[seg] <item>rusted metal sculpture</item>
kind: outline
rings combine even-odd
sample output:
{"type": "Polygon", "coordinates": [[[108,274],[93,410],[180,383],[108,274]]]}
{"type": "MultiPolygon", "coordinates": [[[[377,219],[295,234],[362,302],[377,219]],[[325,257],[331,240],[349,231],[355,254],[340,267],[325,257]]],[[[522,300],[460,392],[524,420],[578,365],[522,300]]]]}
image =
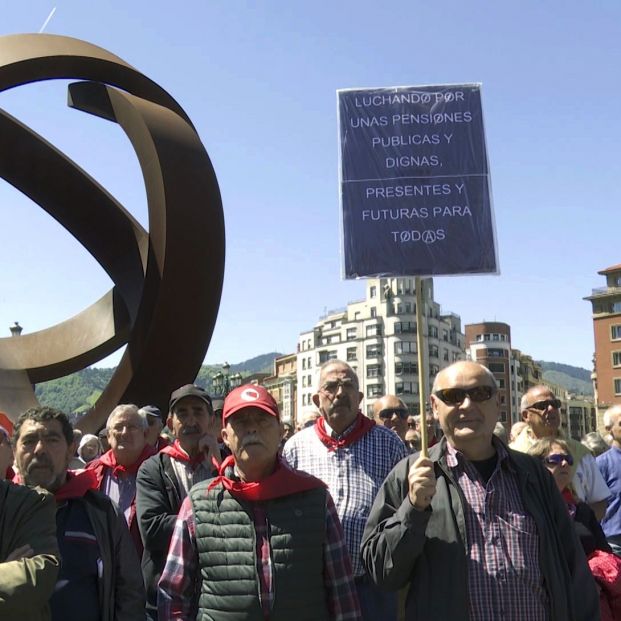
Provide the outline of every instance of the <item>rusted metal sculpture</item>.
{"type": "Polygon", "coordinates": [[[87,42],[60,36],[42,34],[0,36],[0,91],[36,81],[55,79],[79,79],[69,86],[69,106],[117,123],[125,132],[136,152],[142,170],[148,205],[149,233],[99,184],[62,153],[12,116],[0,110],[0,176],[24,193],[64,226],[97,260],[114,283],[114,287],[98,301],[74,317],[40,332],[0,339],[0,407],[14,417],[24,407],[36,402],[32,385],[83,369],[127,343],[127,348],[107,388],[77,426],[89,432],[101,427],[112,408],[120,402],[153,403],[165,407],[171,390],[194,379],[202,363],[215,325],[221,294],[224,269],[224,221],[218,184],[209,157],[187,115],[175,100],[157,84],[114,55],[87,42]]]}

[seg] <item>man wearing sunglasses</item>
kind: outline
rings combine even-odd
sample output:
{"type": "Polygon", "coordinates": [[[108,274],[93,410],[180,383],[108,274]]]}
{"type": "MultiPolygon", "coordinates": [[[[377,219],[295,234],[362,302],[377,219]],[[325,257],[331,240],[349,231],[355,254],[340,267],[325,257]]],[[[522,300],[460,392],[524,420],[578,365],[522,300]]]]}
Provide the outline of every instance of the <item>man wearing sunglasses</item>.
{"type": "Polygon", "coordinates": [[[407,431],[407,425],[408,411],[406,405],[399,398],[394,395],[385,395],[374,403],[373,409],[375,421],[379,425],[383,425],[397,434],[401,440],[405,441],[405,435],[407,431]]]}
{"type": "Polygon", "coordinates": [[[599,619],[599,604],[596,588],[564,503],[552,478],[539,461],[506,448],[492,433],[500,413],[496,382],[489,370],[474,361],[460,361],[442,370],[436,377],[430,399],[433,413],[446,436],[430,450],[428,458],[415,454],[400,462],[388,476],[376,497],[365,529],[361,551],[365,567],[380,588],[398,590],[409,585],[404,618],[409,621],[501,619],[505,621],[583,621],[599,619]]]}
{"type": "Polygon", "coordinates": [[[560,414],[561,402],[546,385],[540,385],[530,388],[523,396],[521,402],[522,419],[528,424],[511,445],[513,449],[526,453],[537,440],[545,438],[561,438],[568,444],[570,451],[574,458],[574,463],[571,470],[573,487],[579,500],[588,504],[595,514],[598,520],[602,519],[605,514],[610,491],[598,468],[594,458],[587,448],[579,442],[570,438],[565,438],[560,431],[561,418],[560,414]]]}

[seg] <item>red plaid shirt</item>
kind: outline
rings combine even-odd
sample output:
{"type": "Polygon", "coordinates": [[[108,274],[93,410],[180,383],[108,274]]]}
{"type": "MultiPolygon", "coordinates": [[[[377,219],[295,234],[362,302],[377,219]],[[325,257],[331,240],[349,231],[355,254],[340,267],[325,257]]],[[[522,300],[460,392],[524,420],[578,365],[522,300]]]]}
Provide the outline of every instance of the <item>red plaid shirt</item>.
{"type": "Polygon", "coordinates": [[[469,616],[470,621],[486,621],[490,619],[501,619],[505,621],[547,621],[549,617],[549,605],[548,596],[543,584],[539,561],[539,537],[534,520],[525,510],[519,489],[515,471],[501,442],[496,442],[498,460],[494,471],[486,484],[481,478],[475,466],[447,442],[447,463],[465,498],[464,509],[466,528],[466,543],[468,570],[469,616]]]}
{"type": "MultiPolygon", "coordinates": [[[[183,502],[176,522],[165,567],[159,583],[158,602],[158,621],[188,621],[196,619],[200,586],[200,570],[195,535],[195,520],[189,496],[183,502]]],[[[342,528],[332,499],[327,494],[326,511],[326,542],[324,546],[324,580],[327,604],[331,621],[358,621],[361,617],[356,590],[352,576],[351,562],[344,541],[342,528]]],[[[256,535],[257,569],[260,586],[260,602],[265,618],[269,619],[274,597],[273,573],[266,515],[260,503],[256,503],[254,509],[254,519],[256,535]]]]}

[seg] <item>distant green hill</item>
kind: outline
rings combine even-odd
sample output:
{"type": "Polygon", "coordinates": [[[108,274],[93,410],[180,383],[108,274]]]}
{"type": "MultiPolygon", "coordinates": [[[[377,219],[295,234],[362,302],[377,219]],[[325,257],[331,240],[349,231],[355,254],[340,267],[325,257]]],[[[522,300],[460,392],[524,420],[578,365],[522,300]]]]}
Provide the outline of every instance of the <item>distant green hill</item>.
{"type": "MultiPolygon", "coordinates": [[[[78,413],[89,409],[95,402],[108,383],[115,368],[89,368],[68,376],[36,385],[35,394],[41,404],[57,408],[67,413],[78,413]]],[[[231,364],[229,374],[239,373],[243,376],[261,372],[273,373],[273,360],[282,354],[275,352],[260,355],[240,363],[231,364]]],[[[214,374],[222,370],[220,365],[203,365],[197,376],[195,382],[208,390],[213,390],[211,379],[214,374]]]]}
{"type": "Polygon", "coordinates": [[[549,381],[560,385],[566,388],[569,392],[592,396],[593,394],[593,387],[591,379],[591,372],[583,368],[559,363],[542,361],[537,361],[542,367],[544,378],[549,381]]]}

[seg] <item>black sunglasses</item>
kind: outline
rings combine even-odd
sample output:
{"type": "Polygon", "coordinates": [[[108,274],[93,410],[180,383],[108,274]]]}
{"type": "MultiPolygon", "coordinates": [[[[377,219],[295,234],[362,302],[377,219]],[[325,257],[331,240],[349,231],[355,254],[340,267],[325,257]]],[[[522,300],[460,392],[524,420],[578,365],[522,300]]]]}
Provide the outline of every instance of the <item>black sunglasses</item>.
{"type": "Polygon", "coordinates": [[[481,402],[489,400],[495,394],[495,390],[492,386],[477,386],[468,389],[458,388],[452,388],[437,390],[433,394],[446,404],[451,405],[459,405],[465,400],[466,396],[473,402],[481,402]]]}
{"type": "Polygon", "coordinates": [[[560,465],[564,460],[570,466],[572,466],[574,461],[572,455],[560,453],[558,454],[553,454],[549,455],[543,459],[544,463],[551,465],[560,465]]]}
{"type": "Polygon", "coordinates": [[[548,409],[549,406],[554,407],[552,408],[559,409],[561,406],[561,401],[558,399],[548,399],[544,400],[538,401],[528,406],[527,405],[527,409],[534,409],[542,412],[548,409]]]}
{"type": "Polygon", "coordinates": [[[388,419],[392,418],[392,416],[396,414],[399,418],[403,419],[407,418],[408,414],[407,410],[402,408],[388,408],[380,411],[378,415],[381,419],[388,419]]]}

